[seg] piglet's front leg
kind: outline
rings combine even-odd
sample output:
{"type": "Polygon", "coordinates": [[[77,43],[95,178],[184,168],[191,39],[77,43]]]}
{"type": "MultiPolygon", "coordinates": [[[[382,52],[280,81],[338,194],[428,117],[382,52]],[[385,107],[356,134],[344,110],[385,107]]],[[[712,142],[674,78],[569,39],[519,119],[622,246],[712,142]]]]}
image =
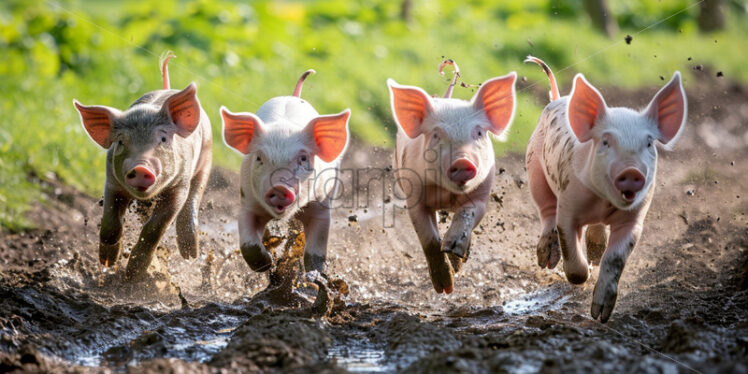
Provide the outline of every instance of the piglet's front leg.
{"type": "Polygon", "coordinates": [[[445,253],[441,251],[441,243],[436,222],[436,213],[435,211],[420,204],[409,205],[409,214],[422,247],[426,258],[433,286],[437,293],[444,292],[448,294],[452,292],[454,288],[454,275],[453,270],[450,264],[447,260],[445,253]]]}
{"type": "Polygon", "coordinates": [[[473,229],[480,223],[485,214],[487,202],[494,175],[493,167],[487,178],[474,190],[469,193],[461,194],[456,196],[455,203],[457,207],[450,226],[442,242],[441,251],[447,253],[453,268],[455,272],[459,271],[469,255],[471,244],[471,238],[473,229]]]}
{"type": "Polygon", "coordinates": [[[184,204],[188,194],[182,189],[175,188],[169,191],[163,192],[158,199],[151,216],[142,228],[138,241],[132,250],[126,271],[126,279],[136,279],[144,275],[152,260],[155,249],[166,230],[175,218],[177,214],[184,204]]]}
{"type": "Polygon", "coordinates": [[[103,206],[104,210],[101,225],[100,234],[99,257],[101,263],[107,267],[113,266],[119,258],[121,251],[122,219],[131,200],[124,195],[115,191],[110,188],[106,188],[104,193],[103,206]]]}
{"type": "Polygon", "coordinates": [[[240,214],[239,218],[240,250],[244,259],[253,271],[260,272],[268,271],[273,266],[273,257],[263,244],[262,239],[265,227],[269,219],[260,217],[252,213],[250,209],[244,210],[240,214]]]}
{"type": "Polygon", "coordinates": [[[611,315],[617,299],[618,283],[627,259],[633,250],[640,237],[642,229],[641,221],[635,223],[611,225],[610,244],[602,257],[599,274],[593,293],[593,299],[591,309],[591,314],[594,320],[600,317],[600,321],[604,323],[608,320],[611,315]]]}
{"type": "Polygon", "coordinates": [[[485,203],[481,202],[472,202],[457,209],[455,213],[451,224],[442,242],[441,251],[446,253],[449,257],[450,261],[455,272],[459,271],[463,263],[467,260],[470,251],[472,230],[481,220],[485,212],[485,203]]]}
{"type": "Polygon", "coordinates": [[[299,217],[304,227],[304,231],[306,239],[304,258],[304,265],[306,271],[316,270],[323,273],[326,269],[327,247],[331,217],[331,212],[329,206],[325,203],[312,201],[299,213],[299,217]]]}
{"type": "Polygon", "coordinates": [[[186,202],[177,217],[177,242],[180,253],[184,259],[196,258],[199,252],[198,224],[199,207],[203,192],[207,183],[209,174],[209,168],[204,168],[207,170],[201,170],[194,176],[190,182],[189,193],[186,202]]]}

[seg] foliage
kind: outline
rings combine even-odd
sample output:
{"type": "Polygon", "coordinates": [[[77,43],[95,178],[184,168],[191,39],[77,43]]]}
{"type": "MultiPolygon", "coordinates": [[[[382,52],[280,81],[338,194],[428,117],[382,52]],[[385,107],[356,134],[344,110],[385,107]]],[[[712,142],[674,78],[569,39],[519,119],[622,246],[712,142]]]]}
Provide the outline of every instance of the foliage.
{"type": "MultiPolygon", "coordinates": [[[[436,67],[444,57],[454,58],[460,64],[465,82],[478,83],[513,70],[544,89],[548,83],[537,67],[521,64],[526,54],[542,57],[556,70],[560,85],[568,91],[573,74],[581,70],[594,84],[629,87],[659,84],[659,75],[669,77],[675,69],[689,70],[695,63],[718,66],[728,78],[748,80],[748,70],[742,68],[744,56],[734,47],[744,44],[747,27],[743,15],[734,15],[729,30],[713,35],[698,35],[695,20],[698,9],[688,0],[651,0],[635,2],[612,1],[612,9],[622,29],[620,37],[613,41],[594,32],[583,14],[582,1],[534,0],[496,2],[484,0],[457,1],[415,1],[413,21],[408,25],[400,19],[400,2],[367,0],[291,1],[254,1],[249,3],[220,0],[139,2],[6,0],[0,6],[0,109],[0,225],[13,228],[23,227],[22,211],[43,196],[27,177],[31,172],[43,176],[51,172],[66,183],[96,196],[102,192],[105,154],[85,136],[71,102],[74,97],[86,104],[102,104],[124,109],[145,92],[159,88],[158,55],[169,48],[179,56],[170,63],[172,85],[178,89],[196,80],[199,98],[212,120],[215,139],[220,143],[220,120],[217,109],[222,104],[234,111],[255,111],[269,97],[289,94],[300,73],[311,67],[319,73],[308,80],[303,95],[322,113],[336,113],[349,106],[353,111],[351,126],[354,136],[375,146],[392,147],[394,130],[385,81],[390,76],[400,83],[418,85],[432,93],[443,93],[449,79],[437,76],[436,67]],[[635,36],[631,46],[622,42],[626,33],[635,36]],[[663,19],[667,19],[640,33],[643,29],[663,19]]],[[[518,113],[507,143],[497,143],[497,153],[522,150],[546,101],[537,99],[530,87],[520,90],[518,113]]],[[[240,158],[221,144],[215,144],[215,159],[217,164],[237,169],[240,158]]],[[[454,96],[468,99],[472,94],[471,89],[457,88],[454,96]]]]}

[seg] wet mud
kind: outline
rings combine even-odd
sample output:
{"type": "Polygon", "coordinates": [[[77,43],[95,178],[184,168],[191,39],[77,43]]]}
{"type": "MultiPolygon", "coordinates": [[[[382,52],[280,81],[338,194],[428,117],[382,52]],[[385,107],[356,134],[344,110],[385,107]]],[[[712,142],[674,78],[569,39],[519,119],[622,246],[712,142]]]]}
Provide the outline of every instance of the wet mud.
{"type": "MultiPolygon", "coordinates": [[[[274,251],[278,265],[271,273],[252,273],[237,250],[238,174],[220,169],[214,170],[201,209],[201,253],[197,260],[183,260],[178,253],[173,226],[166,234],[146,279],[132,283],[123,280],[124,264],[141,225],[135,211],[127,214],[123,259],[113,268],[106,269],[97,262],[98,226],[102,212],[97,199],[85,196],[50,176],[42,179],[49,197],[29,214],[40,228],[0,236],[0,372],[183,372],[187,373],[282,372],[395,372],[534,373],[587,372],[702,373],[748,372],[748,186],[748,89],[720,81],[698,85],[709,89],[689,91],[689,120],[685,134],[673,152],[661,151],[656,191],[640,243],[628,261],[620,282],[617,306],[607,325],[591,319],[589,311],[598,266],[592,265],[591,279],[579,286],[569,284],[560,270],[539,269],[535,251],[541,228],[529,195],[523,159],[512,155],[498,159],[495,183],[487,215],[474,233],[470,257],[456,277],[454,294],[444,296],[433,292],[424,256],[394,187],[389,152],[354,143],[350,148],[343,179],[357,188],[345,190],[333,216],[327,274],[299,274],[301,234],[294,223],[273,226],[264,240],[274,251]]],[[[611,103],[642,106],[654,90],[621,93],[614,98],[613,90],[603,90],[611,103]]],[[[451,217],[438,224],[443,234],[451,217]]],[[[539,103],[547,93],[538,91],[539,103]]]]}

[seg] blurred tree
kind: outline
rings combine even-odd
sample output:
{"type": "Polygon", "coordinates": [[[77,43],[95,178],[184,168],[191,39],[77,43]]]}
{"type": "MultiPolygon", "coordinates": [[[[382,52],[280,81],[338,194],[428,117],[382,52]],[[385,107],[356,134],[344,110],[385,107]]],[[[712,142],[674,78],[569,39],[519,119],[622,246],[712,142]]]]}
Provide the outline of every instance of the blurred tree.
{"type": "Polygon", "coordinates": [[[724,29],[725,25],[725,20],[722,8],[722,0],[703,0],[700,4],[700,13],[698,19],[698,23],[699,27],[702,32],[707,32],[724,29]]]}
{"type": "Polygon", "coordinates": [[[609,37],[612,37],[618,30],[616,22],[609,10],[606,0],[584,0],[584,6],[593,23],[596,28],[604,33],[609,37]]]}
{"type": "Polygon", "coordinates": [[[401,6],[401,17],[404,22],[409,23],[411,22],[412,18],[412,11],[413,5],[412,0],[403,0],[401,6]]]}

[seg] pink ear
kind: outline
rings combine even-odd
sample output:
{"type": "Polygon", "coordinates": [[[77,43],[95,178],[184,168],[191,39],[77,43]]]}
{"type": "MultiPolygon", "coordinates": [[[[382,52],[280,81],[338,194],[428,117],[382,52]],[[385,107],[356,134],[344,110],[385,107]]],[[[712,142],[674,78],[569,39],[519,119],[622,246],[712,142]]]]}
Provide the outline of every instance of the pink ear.
{"type": "Polygon", "coordinates": [[[644,112],[656,122],[660,133],[659,140],[664,144],[668,144],[678,137],[687,116],[687,106],[685,93],[682,86],[680,73],[676,71],[671,81],[662,88],[654,97],[644,112]]]}
{"type": "Polygon", "coordinates": [[[222,117],[223,137],[226,144],[244,155],[250,152],[250,145],[255,133],[262,130],[262,120],[255,115],[250,113],[233,113],[224,107],[221,107],[220,111],[222,117]]]}
{"type": "Polygon", "coordinates": [[[600,119],[604,114],[606,110],[606,104],[602,96],[597,89],[587,82],[582,74],[578,74],[575,78],[567,109],[568,121],[574,133],[581,143],[590,139],[591,135],[590,131],[595,125],[596,121],[600,119]]]}
{"type": "Polygon", "coordinates": [[[185,137],[189,136],[196,128],[199,124],[201,115],[200,110],[200,105],[196,95],[196,83],[192,83],[184,89],[174,94],[166,100],[163,107],[170,117],[173,122],[178,128],[177,132],[180,136],[185,137]]]}
{"type": "Polygon", "coordinates": [[[491,124],[490,131],[496,135],[502,134],[510,125],[513,118],[515,107],[515,92],[516,72],[504,76],[491,79],[483,83],[473,99],[473,104],[476,109],[484,111],[491,124]]]}
{"type": "Polygon", "coordinates": [[[422,133],[421,127],[422,123],[426,116],[431,110],[430,98],[421,88],[410,86],[403,86],[399,85],[391,79],[387,79],[391,94],[391,104],[393,113],[396,121],[408,137],[415,138],[422,133]]]}
{"type": "Polygon", "coordinates": [[[316,155],[325,162],[331,162],[340,156],[347,144],[348,140],[348,130],[347,126],[351,111],[347,109],[339,114],[320,116],[310,121],[305,129],[313,138],[317,148],[316,155]]]}
{"type": "Polygon", "coordinates": [[[104,106],[85,106],[74,100],[73,102],[80,115],[81,121],[84,128],[93,141],[106,149],[110,148],[111,142],[110,135],[112,128],[112,122],[113,118],[117,117],[121,112],[115,109],[104,106]]]}

